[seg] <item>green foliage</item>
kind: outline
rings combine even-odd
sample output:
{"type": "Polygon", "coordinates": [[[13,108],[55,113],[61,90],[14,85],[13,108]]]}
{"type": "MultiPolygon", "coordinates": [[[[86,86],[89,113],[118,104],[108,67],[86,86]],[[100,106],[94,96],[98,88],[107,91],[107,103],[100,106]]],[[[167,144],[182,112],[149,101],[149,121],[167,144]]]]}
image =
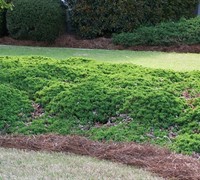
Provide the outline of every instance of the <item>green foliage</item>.
{"type": "Polygon", "coordinates": [[[31,110],[32,110],[31,103],[26,94],[10,86],[2,84],[0,84],[0,133],[6,133],[10,132],[10,128],[11,128],[16,125],[15,123],[19,121],[25,121],[30,114],[31,110]]]}
{"type": "Polygon", "coordinates": [[[0,125],[2,130],[6,128],[6,132],[12,133],[35,134],[45,133],[78,134],[86,135],[93,139],[102,140],[148,142],[171,147],[175,150],[190,153],[194,151],[198,151],[198,136],[200,129],[200,100],[199,93],[200,87],[199,76],[199,71],[182,73],[178,72],[163,70],[156,70],[128,64],[116,64],[100,63],[90,60],[82,58],[72,58],[65,60],[61,60],[39,57],[0,57],[0,65],[1,69],[0,74],[0,108],[0,115],[0,125]],[[187,140],[192,144],[192,148],[183,147],[182,143],[184,134],[188,134],[187,140]],[[42,109],[42,113],[37,109],[32,110],[30,101],[39,104],[42,109]],[[31,110],[33,115],[29,117],[31,110]],[[196,134],[193,138],[192,134],[196,134]]]}
{"type": "Polygon", "coordinates": [[[173,146],[172,144],[172,149],[176,150],[176,151],[181,153],[185,153],[192,154],[190,153],[195,152],[200,153],[200,134],[186,134],[188,133],[184,134],[177,136],[177,137],[174,141],[173,146]]]}
{"type": "Polygon", "coordinates": [[[72,120],[61,119],[48,117],[43,117],[41,118],[37,118],[30,121],[27,123],[26,121],[26,124],[22,122],[17,124],[17,126],[11,128],[12,131],[16,133],[28,135],[35,134],[53,133],[66,134],[64,135],[72,133],[75,128],[76,123],[72,120]]]}
{"type": "Polygon", "coordinates": [[[171,20],[177,21],[182,17],[189,18],[194,16],[194,12],[197,6],[198,0],[191,1],[181,0],[169,0],[165,1],[161,0],[139,0],[135,1],[121,0],[116,1],[108,0],[104,1],[94,0],[86,0],[84,1],[77,1],[74,9],[72,15],[72,22],[76,31],[83,37],[92,38],[98,36],[107,35],[112,33],[129,32],[142,25],[154,25],[161,22],[171,20]]]}
{"type": "Polygon", "coordinates": [[[175,125],[175,119],[179,118],[180,114],[181,116],[182,109],[184,109],[184,101],[176,97],[172,94],[161,90],[153,90],[149,89],[148,91],[142,89],[138,89],[140,90],[133,91],[129,97],[127,99],[124,105],[122,112],[128,114],[130,114],[133,119],[136,119],[140,121],[145,121],[146,124],[150,124],[153,126],[158,127],[162,127],[166,128],[170,126],[175,125]]]}
{"type": "Polygon", "coordinates": [[[61,92],[49,103],[48,108],[52,114],[56,114],[63,118],[67,117],[67,118],[71,117],[75,119],[80,122],[80,124],[94,123],[96,122],[105,123],[108,121],[109,117],[116,116],[116,114],[123,102],[122,100],[128,93],[123,90],[117,90],[104,85],[102,82],[87,81],[86,83],[82,83],[76,86],[66,89],[65,91],[61,92]]]}
{"type": "Polygon", "coordinates": [[[148,27],[142,27],[136,30],[132,33],[123,33],[116,35],[113,36],[113,42],[116,44],[124,45],[124,46],[145,45],[169,45],[190,44],[196,44],[200,43],[200,17],[195,17],[197,18],[188,19],[190,20],[183,19],[176,23],[172,22],[157,24],[159,25],[148,27]]]}
{"type": "Polygon", "coordinates": [[[12,37],[18,39],[24,39],[42,41],[46,41],[50,42],[55,40],[55,38],[57,38],[59,34],[63,32],[64,28],[65,18],[65,13],[61,6],[59,1],[55,0],[41,0],[43,1],[37,0],[32,1],[26,0],[13,0],[14,7],[13,10],[8,10],[7,17],[7,24],[8,30],[11,36],[12,37]]]}
{"type": "Polygon", "coordinates": [[[133,30],[134,28],[139,26],[143,16],[142,10],[142,6],[143,4],[140,0],[139,2],[133,1],[116,1],[114,2],[110,0],[104,1],[96,1],[87,0],[85,1],[78,1],[73,12],[72,17],[72,21],[76,31],[82,36],[87,38],[91,38],[115,32],[128,31],[133,30]]]}
{"type": "Polygon", "coordinates": [[[0,8],[0,37],[4,36],[6,32],[6,21],[5,14],[5,10],[1,10],[0,8]]]}
{"type": "Polygon", "coordinates": [[[5,9],[12,9],[13,6],[11,2],[10,4],[10,1],[4,0],[0,0],[0,10],[5,9]]]}

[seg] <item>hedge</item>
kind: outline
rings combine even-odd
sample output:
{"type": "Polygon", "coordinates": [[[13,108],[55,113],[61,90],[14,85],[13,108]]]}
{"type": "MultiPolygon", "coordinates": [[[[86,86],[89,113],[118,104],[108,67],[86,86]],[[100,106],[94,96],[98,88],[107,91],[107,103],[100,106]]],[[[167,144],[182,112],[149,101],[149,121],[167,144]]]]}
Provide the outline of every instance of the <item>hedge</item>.
{"type": "Polygon", "coordinates": [[[4,36],[6,33],[6,21],[5,14],[5,10],[1,10],[0,8],[0,37],[4,36]]]}
{"type": "Polygon", "coordinates": [[[14,7],[13,10],[8,10],[7,17],[7,26],[11,37],[18,39],[22,39],[42,41],[53,41],[57,38],[59,34],[63,32],[65,28],[65,12],[63,8],[62,8],[59,0],[36,0],[32,1],[28,0],[13,0],[14,7]]]}
{"type": "Polygon", "coordinates": [[[122,33],[113,36],[113,42],[114,44],[118,44],[126,46],[143,45],[170,45],[191,44],[196,44],[200,43],[200,17],[195,17],[197,18],[188,19],[190,20],[183,19],[176,23],[172,22],[157,24],[159,25],[148,27],[143,27],[139,28],[132,33],[122,33]]]}
{"type": "Polygon", "coordinates": [[[154,25],[160,22],[172,20],[176,21],[182,17],[189,18],[194,16],[198,1],[199,0],[194,0],[190,1],[186,0],[165,0],[167,1],[159,0],[141,0],[135,1],[125,0],[119,0],[115,1],[109,0],[85,0],[83,1],[78,1],[75,6],[72,16],[72,21],[74,28],[82,37],[91,38],[104,35],[109,35],[113,33],[126,32],[130,32],[142,25],[154,25]]]}

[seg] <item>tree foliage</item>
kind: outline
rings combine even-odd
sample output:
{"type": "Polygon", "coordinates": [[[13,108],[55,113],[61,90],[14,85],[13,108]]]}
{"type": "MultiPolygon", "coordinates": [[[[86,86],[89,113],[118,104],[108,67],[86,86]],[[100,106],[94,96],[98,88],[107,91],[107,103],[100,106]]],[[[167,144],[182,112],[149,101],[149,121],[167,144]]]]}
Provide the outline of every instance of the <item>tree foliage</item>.
{"type": "Polygon", "coordinates": [[[0,9],[7,9],[12,8],[13,5],[10,3],[8,3],[4,0],[0,0],[0,9]]]}

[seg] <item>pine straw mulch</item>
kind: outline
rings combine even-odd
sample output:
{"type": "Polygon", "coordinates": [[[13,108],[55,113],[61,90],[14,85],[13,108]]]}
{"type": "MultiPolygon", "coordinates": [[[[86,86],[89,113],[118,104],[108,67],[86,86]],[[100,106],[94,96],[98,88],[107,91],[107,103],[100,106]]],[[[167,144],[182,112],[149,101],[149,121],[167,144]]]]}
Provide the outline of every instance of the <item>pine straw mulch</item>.
{"type": "Polygon", "coordinates": [[[145,145],[133,143],[116,143],[112,142],[106,143],[91,141],[86,138],[78,136],[69,136],[55,135],[51,134],[49,135],[27,136],[0,136],[0,147],[9,148],[25,149],[29,150],[42,151],[68,152],[82,155],[86,155],[102,159],[108,160],[138,167],[143,168],[149,171],[157,174],[165,178],[184,180],[200,180],[200,161],[192,157],[187,156],[173,153],[166,149],[147,144],[145,145]]]}
{"type": "Polygon", "coordinates": [[[77,48],[98,49],[103,49],[124,50],[145,51],[154,51],[171,52],[192,53],[200,53],[200,44],[192,45],[184,45],[164,46],[137,46],[129,47],[129,48],[118,45],[116,45],[112,44],[112,39],[103,37],[98,38],[89,40],[87,39],[81,39],[75,35],[65,34],[56,39],[54,43],[50,44],[49,43],[33,41],[25,40],[17,40],[13,39],[10,37],[4,37],[0,38],[0,44],[9,45],[33,46],[52,47],[60,47],[77,48]]]}

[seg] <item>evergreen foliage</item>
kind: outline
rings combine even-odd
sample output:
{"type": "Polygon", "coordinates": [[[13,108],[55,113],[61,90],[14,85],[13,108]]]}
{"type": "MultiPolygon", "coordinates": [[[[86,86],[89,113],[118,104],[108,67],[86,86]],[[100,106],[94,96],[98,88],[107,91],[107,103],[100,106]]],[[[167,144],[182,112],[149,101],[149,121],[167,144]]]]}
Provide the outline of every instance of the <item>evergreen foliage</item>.
{"type": "Polygon", "coordinates": [[[200,43],[200,17],[195,17],[197,18],[188,19],[190,20],[183,19],[176,23],[172,22],[157,24],[159,25],[148,27],[143,27],[139,28],[131,33],[123,33],[116,35],[113,36],[113,42],[116,44],[124,45],[124,46],[145,45],[166,45],[164,46],[170,45],[191,44],[196,44],[200,43]]]}
{"type": "Polygon", "coordinates": [[[142,25],[154,25],[158,23],[167,21],[171,20],[176,21],[183,17],[188,18],[194,17],[196,8],[197,6],[198,0],[189,1],[187,0],[165,0],[167,1],[159,0],[139,0],[135,1],[127,0],[119,0],[115,1],[111,0],[85,0],[83,1],[77,1],[72,14],[72,21],[75,29],[82,37],[91,38],[104,35],[109,35],[113,33],[127,32],[131,32],[142,25]]]}
{"type": "Polygon", "coordinates": [[[177,151],[186,153],[199,152],[200,112],[200,99],[199,94],[200,88],[199,75],[199,71],[189,72],[184,73],[165,70],[156,70],[133,65],[100,63],[90,60],[82,58],[72,58],[65,60],[58,60],[40,57],[0,57],[0,129],[7,133],[39,134],[43,133],[80,134],[88,136],[93,139],[100,140],[130,141],[154,143],[167,146],[177,151]]]}
{"type": "Polygon", "coordinates": [[[10,36],[17,39],[24,39],[42,41],[46,41],[50,42],[55,40],[58,36],[58,35],[64,31],[65,27],[65,12],[63,8],[61,6],[59,1],[57,0],[36,0],[32,1],[28,0],[13,0],[14,7],[13,10],[8,10],[7,17],[7,26],[10,36]]]}

